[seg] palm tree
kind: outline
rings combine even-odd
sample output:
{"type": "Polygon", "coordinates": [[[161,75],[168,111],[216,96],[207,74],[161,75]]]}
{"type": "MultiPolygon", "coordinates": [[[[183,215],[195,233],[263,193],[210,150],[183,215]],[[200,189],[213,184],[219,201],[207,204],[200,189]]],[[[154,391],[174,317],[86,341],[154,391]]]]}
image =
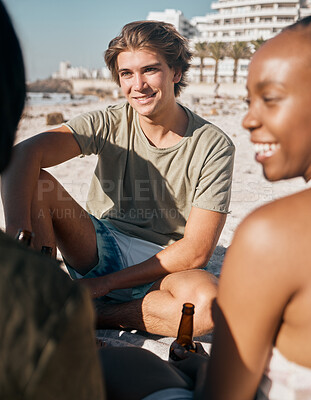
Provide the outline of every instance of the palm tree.
{"type": "Polygon", "coordinates": [[[248,42],[234,42],[236,43],[232,43],[228,44],[226,55],[234,60],[233,76],[233,80],[234,84],[236,82],[238,65],[238,61],[241,59],[246,59],[250,58],[252,53],[251,52],[248,42]]]}
{"type": "Polygon", "coordinates": [[[265,41],[262,37],[255,40],[253,40],[252,39],[251,44],[253,47],[254,51],[257,51],[261,46],[261,45],[265,43],[265,41]]]}
{"type": "Polygon", "coordinates": [[[215,60],[214,80],[214,84],[218,82],[218,66],[219,60],[221,60],[225,57],[226,53],[226,47],[225,43],[221,42],[215,42],[213,43],[209,43],[207,46],[208,52],[208,56],[215,60]]]}
{"type": "Polygon", "coordinates": [[[200,82],[203,82],[203,76],[204,62],[204,58],[208,56],[207,45],[207,43],[205,42],[197,42],[195,45],[195,50],[194,54],[195,56],[200,58],[200,82]]]}

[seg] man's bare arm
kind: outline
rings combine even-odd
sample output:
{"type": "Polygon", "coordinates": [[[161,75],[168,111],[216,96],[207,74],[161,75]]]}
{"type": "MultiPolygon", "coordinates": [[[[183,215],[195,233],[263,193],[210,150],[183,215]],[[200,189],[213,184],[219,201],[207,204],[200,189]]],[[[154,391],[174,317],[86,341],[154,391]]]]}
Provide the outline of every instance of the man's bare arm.
{"type": "Polygon", "coordinates": [[[226,219],[226,214],[197,208],[193,207],[191,211],[186,225],[184,237],[149,259],[141,263],[126,269],[98,278],[92,278],[83,280],[83,284],[87,285],[90,289],[93,297],[99,297],[115,289],[134,287],[146,283],[158,280],[171,273],[203,267],[206,265],[215,248],[226,219]]]}
{"type": "Polygon", "coordinates": [[[57,165],[74,157],[82,153],[69,128],[65,126],[61,126],[48,132],[41,133],[20,143],[13,148],[12,160],[9,167],[2,176],[1,183],[1,192],[5,215],[7,233],[14,235],[17,229],[21,227],[31,230],[31,219],[30,214],[32,198],[37,183],[41,168],[45,168],[57,165]]]}

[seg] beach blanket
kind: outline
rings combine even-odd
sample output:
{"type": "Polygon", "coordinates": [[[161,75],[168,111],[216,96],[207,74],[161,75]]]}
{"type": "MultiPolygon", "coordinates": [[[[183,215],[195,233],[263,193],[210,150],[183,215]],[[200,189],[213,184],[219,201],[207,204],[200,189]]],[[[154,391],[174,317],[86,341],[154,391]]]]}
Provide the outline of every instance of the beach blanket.
{"type": "MultiPolygon", "coordinates": [[[[115,330],[109,329],[104,330],[96,330],[96,337],[102,340],[109,346],[134,346],[143,348],[148,350],[152,352],[157,355],[164,360],[168,360],[169,350],[170,345],[175,338],[169,337],[160,336],[134,330],[130,331],[115,330]]],[[[211,345],[212,338],[212,334],[209,334],[193,339],[197,341],[201,342],[205,350],[209,353],[211,345]]]]}

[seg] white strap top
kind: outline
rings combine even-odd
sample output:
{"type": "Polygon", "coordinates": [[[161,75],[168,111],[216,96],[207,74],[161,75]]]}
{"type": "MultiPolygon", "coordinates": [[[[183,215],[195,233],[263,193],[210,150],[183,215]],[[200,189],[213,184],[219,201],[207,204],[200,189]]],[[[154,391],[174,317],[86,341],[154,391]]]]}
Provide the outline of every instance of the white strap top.
{"type": "Polygon", "coordinates": [[[307,400],[311,399],[311,369],[302,366],[288,360],[281,354],[277,348],[273,348],[270,360],[267,366],[263,377],[261,381],[257,395],[256,400],[307,400]]]}

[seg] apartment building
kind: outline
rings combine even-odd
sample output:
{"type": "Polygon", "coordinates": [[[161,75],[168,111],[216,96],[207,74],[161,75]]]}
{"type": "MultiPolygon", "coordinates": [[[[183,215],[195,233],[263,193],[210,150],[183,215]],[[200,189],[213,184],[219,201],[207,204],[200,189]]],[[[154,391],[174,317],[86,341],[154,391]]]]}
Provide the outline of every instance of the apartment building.
{"type": "MultiPolygon", "coordinates": [[[[228,43],[240,41],[249,42],[253,40],[262,39],[266,40],[276,35],[285,27],[293,23],[298,19],[306,16],[311,15],[311,0],[219,0],[211,4],[211,9],[215,11],[204,16],[199,16],[193,17],[190,21],[186,19],[181,11],[171,9],[167,9],[163,12],[149,12],[147,19],[152,20],[159,20],[171,23],[176,27],[179,32],[189,39],[193,50],[196,42],[224,42],[228,43]]],[[[218,73],[220,82],[232,80],[233,60],[228,58],[219,61],[219,71],[218,73]]],[[[210,58],[204,58],[204,65],[203,80],[207,82],[213,82],[213,78],[215,65],[215,61],[210,58]]],[[[200,72],[200,59],[195,57],[192,63],[192,67],[189,72],[189,79],[198,83],[200,72]]],[[[246,79],[249,60],[239,60],[237,80],[243,83],[246,79]]]]}
{"type": "Polygon", "coordinates": [[[196,29],[194,25],[183,15],[182,11],[173,9],[165,9],[162,13],[162,11],[158,12],[154,11],[150,12],[147,17],[147,20],[161,21],[173,24],[179,32],[184,36],[189,39],[196,37],[200,33],[196,29]]]}
{"type": "Polygon", "coordinates": [[[196,27],[198,33],[197,40],[211,42],[223,42],[250,41],[262,38],[266,40],[274,36],[278,33],[285,27],[295,22],[297,19],[311,14],[310,0],[220,0],[211,4],[211,8],[216,13],[209,13],[204,16],[195,17],[191,19],[191,24],[196,27]]]}
{"type": "MultiPolygon", "coordinates": [[[[192,18],[190,22],[196,29],[199,34],[192,40],[193,48],[196,42],[223,42],[227,43],[240,41],[243,42],[250,42],[254,40],[261,39],[267,40],[273,37],[281,31],[285,27],[306,16],[311,15],[311,0],[219,0],[211,4],[211,9],[216,12],[192,18]]],[[[223,60],[219,61],[219,82],[227,82],[232,79],[233,63],[232,59],[226,58],[223,60]]],[[[213,82],[213,74],[215,62],[213,59],[205,58],[204,63],[204,81],[209,82],[213,82]]],[[[240,59],[238,64],[237,79],[238,82],[245,82],[247,75],[249,60],[244,60],[240,59]]],[[[190,74],[190,81],[199,81],[199,58],[194,58],[190,74]]]]}

